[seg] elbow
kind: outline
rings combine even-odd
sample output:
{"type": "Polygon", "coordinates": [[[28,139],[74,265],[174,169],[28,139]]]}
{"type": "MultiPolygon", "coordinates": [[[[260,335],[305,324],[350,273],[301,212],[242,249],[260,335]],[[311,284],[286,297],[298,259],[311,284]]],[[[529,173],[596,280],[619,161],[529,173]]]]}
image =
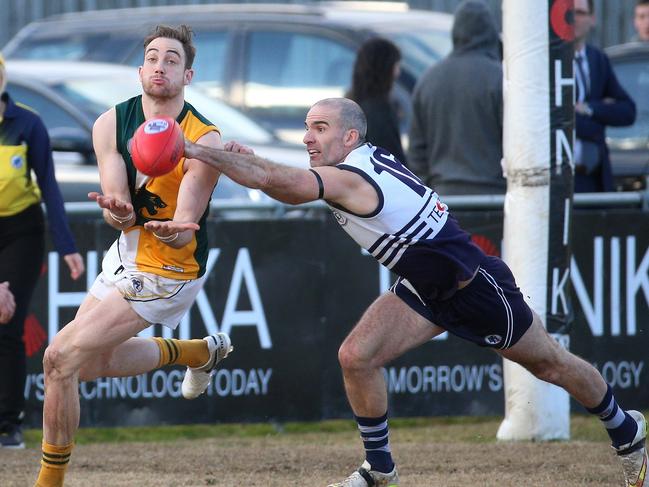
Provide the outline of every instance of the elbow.
{"type": "Polygon", "coordinates": [[[303,198],[299,198],[294,196],[290,196],[283,198],[281,201],[284,203],[292,205],[297,205],[305,203],[312,200],[307,200],[303,198]]]}

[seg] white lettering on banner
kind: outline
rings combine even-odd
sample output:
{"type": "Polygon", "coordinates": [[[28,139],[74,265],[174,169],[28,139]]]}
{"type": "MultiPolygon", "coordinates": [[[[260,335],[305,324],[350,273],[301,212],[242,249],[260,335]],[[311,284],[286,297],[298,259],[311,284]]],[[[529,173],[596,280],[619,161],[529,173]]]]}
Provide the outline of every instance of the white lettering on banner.
{"type": "Polygon", "coordinates": [[[558,300],[560,299],[564,314],[570,314],[568,309],[565,285],[568,281],[569,273],[569,268],[564,269],[564,273],[560,280],[559,279],[560,268],[553,268],[552,277],[551,311],[552,316],[558,314],[558,300]]]}
{"type": "Polygon", "coordinates": [[[649,248],[645,253],[639,267],[636,272],[635,266],[636,260],[636,239],[634,235],[627,238],[627,249],[626,288],[627,292],[626,296],[627,314],[627,335],[636,335],[636,301],[635,297],[639,288],[642,287],[646,302],[649,302],[649,248]]]}
{"type": "Polygon", "coordinates": [[[42,402],[44,399],[44,376],[43,372],[38,374],[28,374],[25,381],[24,396],[26,400],[30,398],[33,390],[34,396],[37,400],[42,402]]]}
{"type": "Polygon", "coordinates": [[[458,365],[451,366],[447,365],[431,366],[390,367],[382,369],[388,388],[388,393],[407,394],[415,394],[431,392],[452,392],[456,393],[481,391],[487,389],[493,392],[502,390],[503,385],[502,368],[501,364],[481,365],[458,365]]]}
{"type": "Polygon", "coordinates": [[[610,292],[611,301],[610,305],[611,333],[612,336],[619,336],[621,333],[621,326],[620,293],[620,239],[614,236],[611,240],[610,292]]]}
{"type": "Polygon", "coordinates": [[[574,166],[573,160],[573,156],[571,146],[568,138],[564,130],[560,129],[557,129],[555,135],[555,158],[556,156],[555,172],[560,175],[563,162],[563,155],[565,154],[570,165],[570,166],[574,166]]]}
{"type": "Polygon", "coordinates": [[[642,381],[640,376],[644,368],[644,361],[637,362],[631,361],[621,361],[619,362],[607,361],[600,367],[596,362],[592,365],[599,370],[607,383],[614,387],[624,389],[639,388],[642,381]]]}
{"type": "MultiPolygon", "coordinates": [[[[195,302],[208,335],[223,331],[229,334],[234,326],[256,326],[261,348],[266,349],[272,348],[272,342],[250,255],[247,248],[240,248],[237,255],[226,301],[221,330],[215,317],[206,290],[199,291],[195,302]],[[251,310],[242,311],[236,309],[244,285],[251,304],[251,310]]],[[[78,307],[86,296],[84,292],[59,292],[59,258],[57,252],[50,252],[48,256],[48,333],[50,343],[59,330],[59,308],[78,307]]],[[[98,273],[98,265],[97,252],[90,250],[87,254],[87,289],[91,287],[98,273]]],[[[180,322],[178,334],[180,339],[192,338],[190,313],[187,313],[180,322]]],[[[220,249],[210,249],[206,265],[206,272],[210,272],[215,265],[220,255],[220,249]]],[[[153,337],[153,326],[141,331],[139,337],[153,337]]],[[[173,332],[166,327],[162,327],[163,337],[173,337],[173,332]]]]}
{"type": "MultiPolygon", "coordinates": [[[[49,341],[50,343],[59,330],[59,308],[70,307],[79,307],[86,295],[84,292],[59,292],[59,256],[57,252],[50,252],[48,255],[48,331],[49,341]]],[[[98,275],[97,270],[97,251],[88,251],[86,261],[86,276],[87,288],[89,289],[98,275]]]]}
{"type": "MultiPolygon", "coordinates": [[[[148,399],[177,398],[181,397],[181,386],[185,371],[159,369],[152,372],[131,377],[109,378],[100,378],[93,381],[81,382],[79,388],[80,398],[87,400],[132,399],[148,399]]],[[[215,375],[207,390],[207,395],[224,397],[233,396],[267,395],[272,374],[272,368],[267,369],[252,369],[248,370],[240,369],[219,369],[215,375]]],[[[28,374],[24,392],[27,401],[32,397],[42,402],[44,398],[44,373],[28,374]]]]}
{"type": "Polygon", "coordinates": [[[554,63],[555,83],[555,106],[559,107],[563,106],[563,92],[562,88],[565,86],[574,87],[574,79],[572,76],[568,77],[562,77],[563,66],[560,59],[555,59],[554,63]]]}
{"type": "MultiPolygon", "coordinates": [[[[554,171],[557,175],[561,175],[564,162],[564,154],[570,166],[574,167],[572,146],[567,133],[564,129],[555,129],[555,160],[554,171]]],[[[574,87],[574,80],[573,76],[567,77],[562,76],[564,68],[567,68],[560,59],[554,59],[554,87],[555,99],[554,101],[555,107],[563,107],[564,103],[563,96],[563,87],[574,87]]],[[[574,132],[571,130],[571,135],[574,141],[574,132]]],[[[574,94],[574,89],[570,91],[574,94]]]]}
{"type": "Polygon", "coordinates": [[[571,257],[571,281],[585,316],[586,320],[589,325],[594,336],[603,336],[603,237],[595,237],[594,241],[593,274],[594,282],[593,303],[589,300],[588,293],[581,277],[581,274],[576,263],[574,256],[571,257]]]}
{"type": "Polygon", "coordinates": [[[219,369],[214,375],[210,383],[206,392],[208,396],[216,395],[221,397],[228,396],[268,395],[268,386],[272,373],[272,369],[252,369],[247,372],[241,369],[235,369],[231,371],[224,369],[219,369]]]}
{"type": "Polygon", "coordinates": [[[226,302],[224,314],[222,321],[222,331],[229,334],[233,326],[256,326],[262,349],[268,349],[272,348],[272,343],[268,329],[263,306],[254,273],[249,253],[247,248],[240,248],[237,257],[226,302]],[[241,291],[242,284],[245,284],[248,295],[252,308],[250,311],[237,311],[236,307],[241,291]]]}
{"type": "MultiPolygon", "coordinates": [[[[574,256],[571,260],[570,277],[577,297],[593,336],[604,336],[604,238],[600,236],[594,238],[593,267],[593,296],[591,301],[574,256]]],[[[637,333],[637,301],[636,297],[641,287],[646,304],[649,304],[649,248],[645,248],[641,263],[636,268],[637,254],[636,236],[626,236],[626,266],[624,270],[626,274],[626,335],[634,337],[637,333]]],[[[610,301],[610,330],[611,336],[618,336],[622,335],[621,310],[620,306],[621,298],[620,276],[623,272],[620,254],[620,237],[610,237],[611,258],[610,273],[611,277],[609,297],[610,301]]]]}

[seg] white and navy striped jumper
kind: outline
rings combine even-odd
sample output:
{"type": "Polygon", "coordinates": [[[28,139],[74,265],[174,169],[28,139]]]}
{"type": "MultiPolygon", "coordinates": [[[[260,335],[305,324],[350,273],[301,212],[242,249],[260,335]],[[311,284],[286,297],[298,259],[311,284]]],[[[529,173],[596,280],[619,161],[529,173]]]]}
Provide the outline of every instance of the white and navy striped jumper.
{"type": "Polygon", "coordinates": [[[385,150],[367,143],[352,151],[344,161],[334,166],[340,169],[352,171],[364,177],[377,191],[379,203],[375,211],[366,215],[358,215],[332,202],[327,202],[338,222],[349,235],[381,264],[409,282],[423,301],[449,298],[456,291],[458,282],[470,279],[486,255],[472,242],[468,233],[461,229],[437,194],[385,150]]]}

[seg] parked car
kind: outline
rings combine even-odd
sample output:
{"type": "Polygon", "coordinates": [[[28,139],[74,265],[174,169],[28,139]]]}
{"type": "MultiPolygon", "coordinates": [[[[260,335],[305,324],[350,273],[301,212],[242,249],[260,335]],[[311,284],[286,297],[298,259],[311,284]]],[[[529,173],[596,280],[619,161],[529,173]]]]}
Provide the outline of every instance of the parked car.
{"type": "Polygon", "coordinates": [[[418,77],[429,67],[451,50],[452,14],[410,9],[406,3],[384,2],[321,2],[316,4],[228,4],[171,6],[77,12],[50,17],[25,26],[2,50],[7,59],[85,60],[135,65],[142,64],[142,39],[155,24],[189,24],[195,32],[197,50],[194,83],[211,96],[222,99],[278,133],[282,137],[296,142],[301,140],[304,117],[309,106],[319,99],[343,95],[350,85],[352,68],[358,46],[369,37],[383,36],[393,40],[402,50],[402,71],[393,93],[399,108],[404,132],[410,112],[410,94],[418,77]]]}
{"type": "Polygon", "coordinates": [[[635,42],[610,47],[606,49],[614,70],[619,81],[635,102],[637,111],[636,121],[632,126],[624,127],[607,127],[607,141],[610,152],[616,187],[623,190],[637,190],[646,188],[649,175],[649,43],[635,42]]]}
{"type": "MultiPolygon", "coordinates": [[[[56,176],[62,191],[65,201],[88,201],[87,192],[99,190],[99,177],[91,139],[92,126],[99,115],[115,104],[140,93],[141,89],[136,68],[100,63],[37,61],[6,61],[8,83],[7,90],[15,100],[30,106],[40,114],[48,130],[54,151],[56,176]]],[[[205,116],[220,128],[223,140],[236,140],[253,148],[257,154],[283,163],[304,167],[308,166],[308,156],[304,147],[280,141],[276,136],[233,108],[220,101],[212,99],[190,85],[185,88],[185,98],[205,116]]],[[[261,192],[241,187],[225,177],[221,177],[213,198],[250,200],[258,201],[266,197],[261,192]]]]}

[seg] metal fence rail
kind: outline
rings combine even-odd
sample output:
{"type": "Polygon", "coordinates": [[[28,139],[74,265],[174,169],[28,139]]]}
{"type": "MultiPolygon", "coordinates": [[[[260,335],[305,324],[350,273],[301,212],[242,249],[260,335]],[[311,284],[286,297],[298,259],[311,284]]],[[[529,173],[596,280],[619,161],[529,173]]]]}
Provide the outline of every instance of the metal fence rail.
{"type": "MultiPolygon", "coordinates": [[[[296,206],[284,204],[274,200],[255,202],[244,200],[235,199],[231,200],[216,200],[211,202],[211,210],[218,212],[230,212],[235,217],[237,212],[243,212],[250,217],[256,213],[281,217],[294,210],[326,209],[326,205],[321,201],[317,201],[296,206]]],[[[645,211],[649,211],[649,190],[639,192],[589,193],[574,194],[574,208],[582,209],[591,208],[635,208],[645,211]]],[[[442,199],[452,210],[491,210],[503,208],[505,195],[468,195],[466,196],[447,196],[442,199]]],[[[70,215],[100,215],[100,208],[93,202],[70,202],[65,204],[66,212],[70,215]]]]}

